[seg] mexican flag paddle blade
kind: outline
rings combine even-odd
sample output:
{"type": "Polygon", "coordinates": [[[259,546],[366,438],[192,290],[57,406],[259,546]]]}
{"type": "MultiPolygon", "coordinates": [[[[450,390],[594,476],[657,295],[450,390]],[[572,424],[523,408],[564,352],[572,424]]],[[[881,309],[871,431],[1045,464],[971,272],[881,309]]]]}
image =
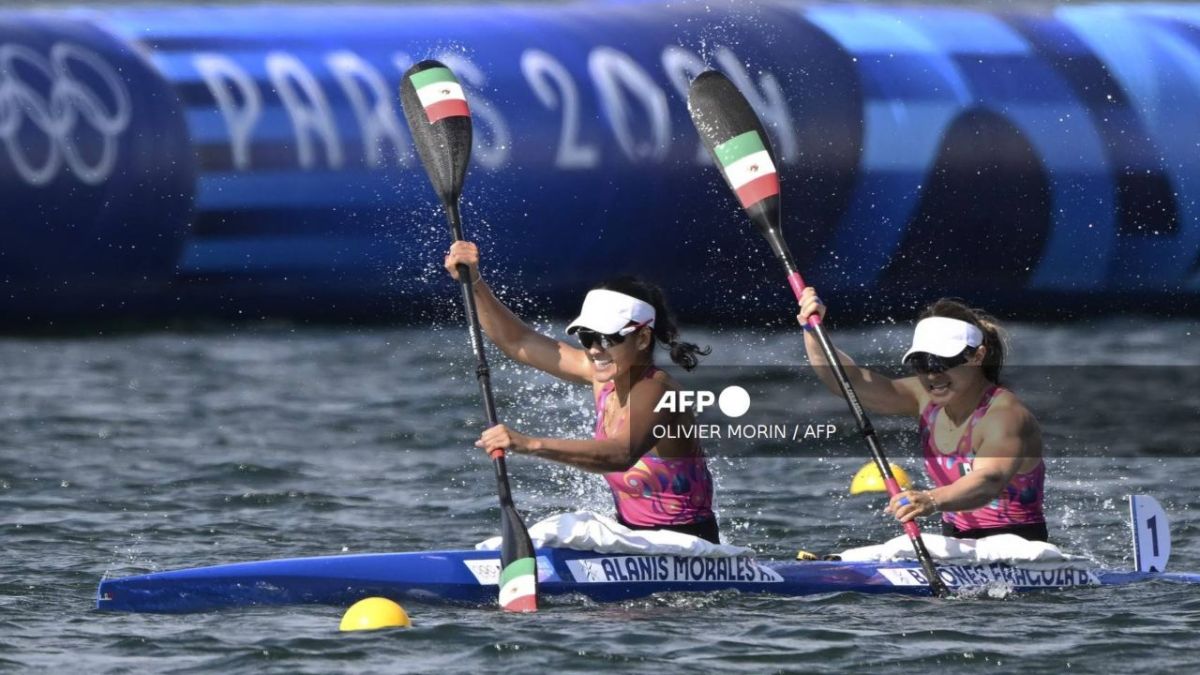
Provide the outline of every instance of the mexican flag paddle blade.
{"type": "Polygon", "coordinates": [[[711,153],[724,178],[740,204],[766,236],[770,230],[778,236],[781,219],[780,184],[777,169],[778,165],[764,128],[748,102],[731,82],[721,72],[709,70],[699,75],[691,84],[688,95],[688,108],[695,127],[703,142],[711,153]]]}
{"type": "Polygon", "coordinates": [[[443,64],[435,60],[425,60],[413,66],[404,74],[400,87],[400,96],[403,109],[417,152],[436,192],[444,204],[457,206],[470,158],[472,142],[472,126],[469,108],[462,88],[454,74],[443,64]]]}

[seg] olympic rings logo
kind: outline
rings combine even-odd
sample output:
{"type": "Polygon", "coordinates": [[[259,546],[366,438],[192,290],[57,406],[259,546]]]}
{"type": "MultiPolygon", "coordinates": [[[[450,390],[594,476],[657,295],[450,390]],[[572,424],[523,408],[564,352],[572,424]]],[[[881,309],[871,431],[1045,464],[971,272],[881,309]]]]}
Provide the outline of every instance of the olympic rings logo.
{"type": "Polygon", "coordinates": [[[30,185],[43,186],[54,180],[65,165],[85,184],[97,185],[107,180],[116,168],[119,136],[131,125],[132,105],[128,89],[112,66],[96,53],[76,45],[60,42],[52,46],[48,60],[28,47],[12,44],[0,44],[0,138],[17,173],[30,185]],[[79,136],[89,128],[102,139],[98,157],[85,157],[80,148],[79,136]],[[48,139],[44,149],[36,150],[20,141],[27,123],[48,139]],[[75,74],[81,69],[90,70],[105,87],[108,97],[102,97],[75,74]],[[49,83],[48,93],[43,95],[22,78],[31,74],[49,83]]]}

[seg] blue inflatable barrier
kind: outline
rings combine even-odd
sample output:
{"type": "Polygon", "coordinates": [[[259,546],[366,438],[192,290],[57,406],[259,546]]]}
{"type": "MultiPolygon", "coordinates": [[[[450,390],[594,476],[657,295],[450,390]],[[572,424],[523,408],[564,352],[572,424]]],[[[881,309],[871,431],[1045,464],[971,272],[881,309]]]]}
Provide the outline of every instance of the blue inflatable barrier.
{"type": "Polygon", "coordinates": [[[42,326],[45,322],[87,316],[134,316],[163,309],[171,294],[192,215],[195,170],[182,108],[171,85],[130,44],[88,22],[32,14],[0,14],[0,203],[4,204],[0,238],[0,316],[9,327],[42,326]]]}
{"type": "Polygon", "coordinates": [[[1123,294],[1152,309],[1193,311],[1200,288],[1200,162],[1200,6],[1139,4],[1069,7],[1025,15],[972,9],[766,3],[611,3],[310,8],[277,6],[98,9],[0,13],[0,187],[10,208],[1,233],[0,274],[11,292],[0,294],[0,318],[10,325],[56,318],[232,315],[421,320],[454,306],[455,294],[439,265],[447,244],[441,213],[413,152],[395,94],[402,72],[417,59],[437,57],[457,72],[472,106],[477,140],[463,206],[467,233],[484,244],[487,272],[496,285],[547,298],[565,315],[598,279],[632,271],[658,280],[689,320],[767,317],[790,322],[791,305],[772,261],[712,169],[686,114],[688,81],[705,68],[720,68],[747,94],[767,126],[781,163],[786,233],[809,281],[838,298],[839,316],[906,316],[923,300],[952,293],[1018,317],[1102,310],[1123,294]]]}

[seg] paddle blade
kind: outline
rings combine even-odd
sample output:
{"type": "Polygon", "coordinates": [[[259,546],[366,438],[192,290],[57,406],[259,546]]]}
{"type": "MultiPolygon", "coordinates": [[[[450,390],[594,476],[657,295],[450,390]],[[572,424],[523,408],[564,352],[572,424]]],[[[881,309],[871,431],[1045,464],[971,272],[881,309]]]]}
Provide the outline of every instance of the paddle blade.
{"type": "Polygon", "coordinates": [[[413,66],[404,74],[400,87],[400,96],[403,109],[420,160],[438,196],[448,208],[457,205],[465,178],[472,145],[472,127],[470,113],[463,90],[456,77],[446,66],[435,60],[425,60],[413,66]]]}
{"type": "Polygon", "coordinates": [[[712,154],[723,176],[739,202],[763,233],[779,232],[781,219],[780,202],[780,187],[777,170],[778,164],[763,126],[747,100],[725,76],[718,71],[710,70],[699,75],[690,86],[688,96],[688,109],[699,136],[712,154]]]}
{"type": "Polygon", "coordinates": [[[502,539],[499,601],[502,609],[507,611],[532,612],[537,610],[537,565],[533,546],[527,530],[514,505],[510,502],[501,506],[501,527],[502,539]]]}

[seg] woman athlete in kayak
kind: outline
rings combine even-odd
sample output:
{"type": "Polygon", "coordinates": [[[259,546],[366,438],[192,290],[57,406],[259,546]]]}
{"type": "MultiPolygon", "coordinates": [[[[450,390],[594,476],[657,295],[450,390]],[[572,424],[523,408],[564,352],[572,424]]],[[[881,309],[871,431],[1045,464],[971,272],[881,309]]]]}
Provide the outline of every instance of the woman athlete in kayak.
{"type": "Polygon", "coordinates": [[[582,349],[537,333],[516,316],[495,296],[479,273],[479,251],[473,242],[455,242],[445,260],[445,267],[456,280],[460,263],[469,267],[481,326],[494,343],[511,358],[567,381],[592,385],[596,409],[594,439],[582,440],[531,437],[500,424],[486,430],[476,445],[483,448],[502,447],[603,474],[615,499],[618,522],[633,529],[665,529],[687,533],[719,544],[718,525],[712,509],[713,481],[697,439],[655,438],[654,429],[690,426],[695,422],[692,413],[655,410],[664,393],[679,387],[675,381],[653,365],[656,344],[667,347],[672,361],[690,371],[709,350],[679,340],[677,328],[658,287],[636,278],[624,277],[599,285],[586,295],[580,315],[566,329],[578,339],[582,349]]]}
{"type": "MultiPolygon", "coordinates": [[[[992,316],[952,299],[940,299],[925,309],[916,327],[912,345],[901,361],[915,372],[915,377],[892,379],[858,366],[844,353],[837,353],[864,407],[883,414],[907,414],[917,417],[926,470],[936,487],[927,491],[906,491],[892,498],[887,509],[901,522],[942,512],[944,535],[963,538],[977,538],[1009,532],[1030,540],[1047,541],[1048,535],[1042,507],[1045,475],[1041,432],[1035,417],[1013,393],[998,384],[1005,353],[1000,327],[992,316]]],[[[806,331],[806,351],[822,382],[835,393],[841,394],[815,335],[806,331]]],[[[813,314],[825,317],[825,307],[811,286],[802,294],[799,318],[802,327],[813,314]]]]}

